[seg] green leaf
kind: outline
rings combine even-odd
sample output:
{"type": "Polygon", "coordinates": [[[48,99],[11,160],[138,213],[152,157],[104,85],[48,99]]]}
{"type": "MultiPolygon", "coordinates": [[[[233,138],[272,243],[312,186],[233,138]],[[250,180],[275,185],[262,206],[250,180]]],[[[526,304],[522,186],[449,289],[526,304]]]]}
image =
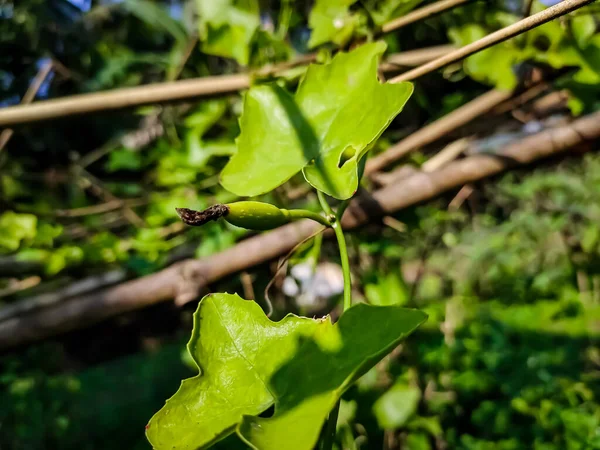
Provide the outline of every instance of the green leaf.
{"type": "Polygon", "coordinates": [[[309,18],[309,25],[312,31],[308,44],[310,49],[327,42],[333,42],[339,45],[344,45],[351,38],[355,28],[358,24],[358,17],[354,14],[350,14],[349,7],[357,1],[355,0],[317,0],[315,5],[312,9],[309,18]]]}
{"type": "Polygon", "coordinates": [[[184,381],[178,391],[151,420],[147,428],[147,436],[155,449],[190,449],[205,448],[237,430],[238,436],[253,448],[266,449],[308,450],[314,448],[323,424],[329,412],[346,389],[426,319],[426,315],[420,311],[393,307],[380,307],[358,304],[346,311],[334,326],[328,318],[312,319],[290,315],[278,322],[269,321],[257,304],[230,294],[211,294],[202,300],[194,316],[194,326],[188,349],[202,374],[184,381]],[[257,417],[272,405],[276,408],[271,418],[257,417]]]}
{"type": "Polygon", "coordinates": [[[244,110],[240,123],[241,132],[237,142],[238,151],[222,172],[221,181],[225,188],[240,196],[254,196],[266,193],[281,185],[302,169],[308,182],[316,188],[338,199],[350,198],[358,188],[358,163],[372,145],[403,107],[413,91],[412,83],[381,84],[376,80],[377,61],[386,48],[383,42],[364,45],[349,53],[338,53],[329,64],[321,65],[311,64],[294,97],[278,85],[261,86],[249,89],[244,102],[244,110]]]}
{"type": "Polygon", "coordinates": [[[186,32],[182,24],[171,17],[166,9],[148,0],[125,0],[122,5],[132,14],[152,28],[161,30],[169,34],[178,41],[182,42],[186,40],[187,36],[186,32]]]}
{"type": "Polygon", "coordinates": [[[365,7],[376,25],[380,26],[394,18],[400,17],[410,11],[423,2],[423,0],[369,0],[365,2],[364,1],[365,7]]]}
{"type": "Polygon", "coordinates": [[[401,111],[413,92],[413,85],[407,82],[395,84],[381,84],[376,78],[378,59],[384,52],[386,47],[384,43],[379,42],[363,46],[350,53],[336,55],[331,64],[309,67],[304,81],[300,86],[296,96],[302,110],[306,111],[311,107],[310,120],[316,135],[321,143],[319,155],[315,162],[304,169],[304,177],[313,187],[339,199],[346,199],[352,197],[358,188],[358,163],[395,117],[401,111]]]}
{"type": "Polygon", "coordinates": [[[590,39],[596,32],[596,21],[592,15],[580,15],[578,16],[574,16],[571,20],[571,25],[573,34],[577,43],[580,48],[585,48],[587,44],[590,39]]]}
{"type": "Polygon", "coordinates": [[[409,296],[408,288],[402,279],[400,273],[391,273],[383,274],[377,279],[375,283],[370,283],[365,285],[365,294],[370,304],[379,306],[390,305],[397,305],[401,306],[407,303],[409,296]]]}
{"type": "Polygon", "coordinates": [[[195,0],[200,18],[199,33],[202,41],[201,46],[204,53],[233,58],[240,64],[247,65],[249,61],[252,40],[260,22],[258,0],[195,0]]]}
{"type": "Polygon", "coordinates": [[[379,424],[382,429],[394,429],[404,426],[411,417],[416,411],[422,394],[418,388],[400,384],[396,384],[380,397],[373,406],[373,410],[379,424]]]}
{"type": "Polygon", "coordinates": [[[135,151],[123,148],[112,151],[109,155],[108,161],[105,165],[106,170],[109,172],[115,172],[121,170],[125,170],[136,171],[141,169],[142,165],[142,158],[140,153],[135,151]]]}
{"type": "Polygon", "coordinates": [[[37,216],[30,214],[19,214],[12,211],[7,211],[0,216],[0,251],[14,251],[18,249],[22,241],[34,239],[37,233],[37,216]]]}
{"type": "Polygon", "coordinates": [[[309,161],[317,156],[319,151],[319,143],[311,128],[300,111],[292,95],[276,84],[250,88],[244,99],[243,113],[240,122],[241,133],[236,141],[238,150],[221,173],[221,184],[230,191],[241,196],[255,196],[269,192],[284,183],[305,166],[309,161]]]}
{"type": "MultiPolygon", "coordinates": [[[[519,52],[509,44],[498,44],[498,45],[479,52],[465,59],[463,64],[465,73],[477,81],[494,85],[499,89],[506,90],[513,89],[516,85],[518,80],[512,68],[513,64],[518,63],[519,52]]],[[[448,34],[452,42],[456,45],[461,47],[469,44],[484,37],[488,34],[484,28],[476,24],[470,24],[460,28],[454,28],[449,30],[448,34]]]]}
{"type": "Polygon", "coordinates": [[[190,114],[185,119],[184,124],[188,127],[193,128],[200,138],[214,125],[222,118],[226,111],[227,107],[227,102],[221,99],[213,99],[215,100],[204,101],[190,114]]]}

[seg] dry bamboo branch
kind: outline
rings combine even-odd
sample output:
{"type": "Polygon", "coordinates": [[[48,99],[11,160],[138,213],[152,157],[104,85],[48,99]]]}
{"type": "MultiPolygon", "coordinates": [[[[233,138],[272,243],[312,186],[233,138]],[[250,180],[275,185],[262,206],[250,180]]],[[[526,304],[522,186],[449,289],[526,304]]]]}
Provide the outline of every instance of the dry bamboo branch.
{"type": "Polygon", "coordinates": [[[389,22],[382,26],[382,33],[387,33],[398,29],[418,21],[429,18],[437,14],[464,4],[474,0],[442,0],[413,11],[389,22]]]}
{"type": "MultiPolygon", "coordinates": [[[[33,311],[29,314],[0,322],[0,348],[7,348],[23,344],[87,325],[115,315],[165,301],[177,299],[181,302],[195,299],[207,285],[224,277],[277,257],[287,252],[303,239],[311,235],[319,225],[309,221],[303,221],[281,227],[271,232],[259,235],[243,241],[231,248],[202,260],[189,260],[183,261],[154,274],[81,296],[75,296],[43,309],[33,311]]],[[[479,154],[451,163],[439,170],[430,173],[420,172],[406,179],[377,191],[371,196],[358,196],[351,204],[343,218],[344,228],[354,228],[378,216],[382,216],[435,197],[444,192],[489,177],[515,165],[526,164],[564,151],[583,142],[600,139],[600,111],[579,119],[568,125],[548,130],[528,137],[507,147],[499,155],[479,154]]]]}
{"type": "Polygon", "coordinates": [[[396,71],[402,67],[412,67],[420,65],[440,57],[456,49],[456,47],[449,45],[443,45],[439,46],[435,46],[414,50],[407,51],[388,55],[378,68],[384,72],[391,71],[396,71]]]}
{"type": "Polygon", "coordinates": [[[523,19],[507,27],[503,28],[459,49],[444,56],[398,76],[390,80],[391,83],[414,80],[422,76],[444,67],[457,62],[473,54],[514,37],[552,20],[567,14],[571,12],[595,1],[596,0],[563,0],[562,2],[532,16],[523,19]]]}
{"type": "Polygon", "coordinates": [[[439,119],[421,128],[385,151],[379,155],[368,160],[366,165],[365,174],[370,175],[378,171],[412,151],[418,148],[434,142],[455,129],[469,122],[490,110],[511,97],[512,93],[508,91],[491,90],[439,119]]]}
{"type": "Polygon", "coordinates": [[[123,88],[105,92],[99,92],[37,102],[31,105],[20,105],[4,108],[0,112],[0,127],[3,126],[34,122],[81,114],[132,107],[148,104],[188,99],[196,97],[209,96],[238,91],[249,87],[250,77],[246,74],[217,76],[147,85],[129,88],[123,88]]]}
{"type": "MultiPolygon", "coordinates": [[[[52,69],[53,65],[53,61],[49,61],[41,67],[21,100],[21,105],[26,105],[31,103],[37,94],[43,83],[52,69]]],[[[11,139],[14,132],[12,129],[8,128],[3,130],[0,134],[0,153],[11,139]]]]}

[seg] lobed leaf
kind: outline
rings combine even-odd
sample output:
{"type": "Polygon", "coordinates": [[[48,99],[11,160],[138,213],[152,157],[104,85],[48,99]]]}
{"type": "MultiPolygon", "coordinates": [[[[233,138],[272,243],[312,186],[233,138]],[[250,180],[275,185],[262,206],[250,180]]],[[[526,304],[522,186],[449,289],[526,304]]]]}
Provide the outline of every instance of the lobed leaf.
{"type": "Polygon", "coordinates": [[[200,21],[201,50],[208,54],[233,58],[242,65],[247,65],[250,57],[251,42],[260,24],[258,0],[196,0],[200,21]]]}
{"type": "Polygon", "coordinates": [[[317,0],[311,11],[309,18],[309,25],[312,31],[308,44],[309,48],[313,48],[327,42],[333,42],[338,45],[344,45],[351,38],[354,31],[358,24],[358,16],[349,12],[349,7],[354,4],[357,0],[317,0]]]}
{"type": "Polygon", "coordinates": [[[179,390],[151,420],[147,427],[147,436],[155,449],[191,449],[206,448],[236,430],[240,438],[253,448],[266,449],[310,450],[315,446],[325,419],[343,392],[359,377],[367,371],[426,319],[424,312],[394,306],[382,307],[359,304],[346,311],[335,325],[328,317],[318,320],[290,315],[278,322],[269,321],[257,304],[230,294],[211,294],[202,300],[194,316],[194,326],[188,348],[191,356],[200,369],[200,374],[183,382],[179,390]],[[258,417],[272,405],[276,408],[271,418],[258,417]]]}
{"type": "Polygon", "coordinates": [[[413,91],[412,83],[382,84],[377,81],[377,64],[386,47],[383,42],[364,45],[349,53],[338,53],[329,64],[311,65],[294,96],[277,85],[261,86],[249,89],[244,102],[244,110],[240,123],[241,132],[237,142],[238,150],[222,172],[221,183],[227,189],[240,196],[253,196],[263,194],[281,185],[303,168],[306,180],[316,188],[338,199],[349,199],[358,188],[360,160],[393,119],[402,109],[413,91]]]}

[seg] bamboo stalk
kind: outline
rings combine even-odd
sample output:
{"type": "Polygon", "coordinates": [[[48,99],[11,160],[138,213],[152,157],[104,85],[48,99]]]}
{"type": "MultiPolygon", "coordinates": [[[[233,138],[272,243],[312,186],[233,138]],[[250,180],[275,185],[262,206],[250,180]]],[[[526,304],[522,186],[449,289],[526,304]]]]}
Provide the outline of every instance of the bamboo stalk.
{"type": "Polygon", "coordinates": [[[444,11],[457,7],[472,1],[474,0],[442,0],[418,9],[406,14],[383,25],[381,29],[384,34],[398,29],[418,21],[429,18],[444,11]]]}

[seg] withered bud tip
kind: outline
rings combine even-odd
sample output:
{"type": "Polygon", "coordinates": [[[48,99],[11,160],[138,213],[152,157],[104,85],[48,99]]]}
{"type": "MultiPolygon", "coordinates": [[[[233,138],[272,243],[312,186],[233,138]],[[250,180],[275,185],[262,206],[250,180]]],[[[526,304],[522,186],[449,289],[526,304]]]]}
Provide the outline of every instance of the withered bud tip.
{"type": "Polygon", "coordinates": [[[186,208],[176,208],[176,212],[184,223],[191,226],[200,226],[210,221],[215,220],[227,215],[229,212],[229,208],[223,204],[216,204],[202,211],[198,211],[186,208]]]}

